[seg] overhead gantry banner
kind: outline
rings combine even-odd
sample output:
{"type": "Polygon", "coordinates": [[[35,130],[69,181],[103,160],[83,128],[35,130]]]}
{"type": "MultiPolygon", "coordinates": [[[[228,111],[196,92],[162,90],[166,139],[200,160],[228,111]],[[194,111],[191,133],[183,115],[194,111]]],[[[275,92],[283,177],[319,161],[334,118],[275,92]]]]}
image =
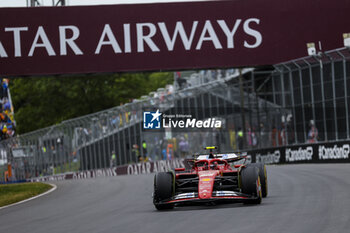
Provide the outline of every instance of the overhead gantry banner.
{"type": "Polygon", "coordinates": [[[308,55],[306,43],[314,42],[317,49],[329,50],[343,46],[343,33],[350,32],[349,20],[350,1],[336,1],[316,0],[312,1],[298,0],[238,0],[227,1],[118,5],[62,7],[10,8],[0,8],[0,75],[12,76],[81,73],[116,72],[159,70],[170,70],[269,65],[308,55]]]}

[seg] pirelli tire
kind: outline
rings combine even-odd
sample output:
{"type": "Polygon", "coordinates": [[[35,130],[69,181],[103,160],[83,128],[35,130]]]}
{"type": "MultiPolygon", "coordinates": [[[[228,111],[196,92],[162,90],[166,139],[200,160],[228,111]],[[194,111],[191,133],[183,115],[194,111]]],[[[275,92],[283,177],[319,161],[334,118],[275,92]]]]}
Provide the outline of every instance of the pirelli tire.
{"type": "Polygon", "coordinates": [[[251,166],[256,167],[259,169],[259,174],[261,185],[262,193],[262,197],[267,197],[268,193],[268,185],[267,174],[266,165],[263,163],[252,163],[247,165],[247,166],[251,166]]]}
{"type": "Polygon", "coordinates": [[[246,166],[248,167],[244,167],[241,171],[240,178],[241,176],[241,185],[242,193],[250,195],[256,198],[250,199],[243,202],[246,204],[260,204],[262,199],[261,185],[260,180],[259,174],[259,170],[257,167],[253,166],[246,166]]]}
{"type": "Polygon", "coordinates": [[[160,203],[163,201],[169,199],[173,196],[174,190],[174,176],[172,172],[160,172],[155,175],[154,180],[154,186],[153,201],[154,205],[157,210],[163,210],[172,209],[174,208],[174,204],[166,204],[160,203]]]}

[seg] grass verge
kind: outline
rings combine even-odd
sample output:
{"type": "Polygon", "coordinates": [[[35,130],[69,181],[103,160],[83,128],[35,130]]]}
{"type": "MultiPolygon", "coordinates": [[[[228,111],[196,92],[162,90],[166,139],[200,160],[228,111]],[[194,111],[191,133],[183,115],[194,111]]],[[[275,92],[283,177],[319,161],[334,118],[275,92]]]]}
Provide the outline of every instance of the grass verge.
{"type": "Polygon", "coordinates": [[[52,188],[52,186],[47,184],[41,183],[21,183],[19,184],[5,184],[0,185],[0,207],[14,203],[27,199],[45,192],[52,188]]]}

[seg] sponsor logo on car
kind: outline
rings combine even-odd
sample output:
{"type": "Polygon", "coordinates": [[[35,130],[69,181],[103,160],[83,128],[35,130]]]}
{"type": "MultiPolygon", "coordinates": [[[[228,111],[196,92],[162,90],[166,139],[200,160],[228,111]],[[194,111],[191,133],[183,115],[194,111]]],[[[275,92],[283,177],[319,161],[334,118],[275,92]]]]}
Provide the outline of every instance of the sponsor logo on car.
{"type": "Polygon", "coordinates": [[[214,176],[212,175],[218,172],[216,170],[213,174],[213,171],[204,171],[200,173],[199,176],[200,178],[204,177],[208,177],[209,175],[209,177],[214,176]]]}

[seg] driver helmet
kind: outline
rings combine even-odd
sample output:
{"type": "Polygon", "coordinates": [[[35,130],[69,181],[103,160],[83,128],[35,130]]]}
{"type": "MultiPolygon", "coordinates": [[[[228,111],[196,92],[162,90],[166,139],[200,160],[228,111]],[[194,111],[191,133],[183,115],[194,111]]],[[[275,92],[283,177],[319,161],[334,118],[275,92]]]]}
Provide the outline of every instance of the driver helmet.
{"type": "Polygon", "coordinates": [[[218,163],[216,162],[214,162],[210,164],[210,169],[213,170],[217,169],[218,163]]]}

